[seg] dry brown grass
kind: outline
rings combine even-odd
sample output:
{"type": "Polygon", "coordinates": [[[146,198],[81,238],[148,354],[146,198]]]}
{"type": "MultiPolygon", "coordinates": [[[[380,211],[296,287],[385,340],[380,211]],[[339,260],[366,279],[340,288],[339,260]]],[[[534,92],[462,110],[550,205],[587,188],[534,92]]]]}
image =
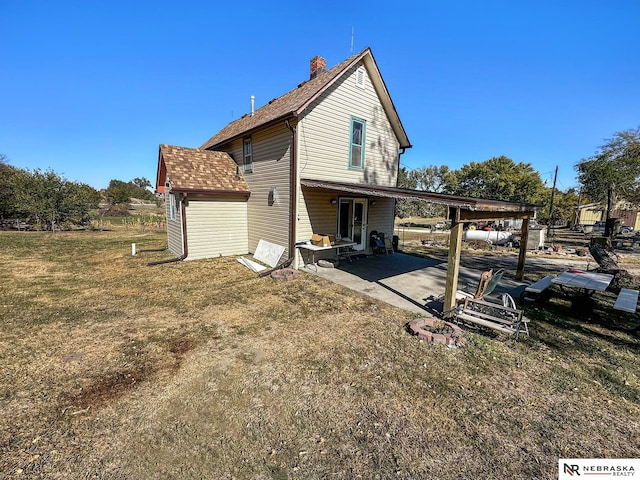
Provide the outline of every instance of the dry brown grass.
{"type": "Polygon", "coordinates": [[[285,284],[258,278],[231,258],[144,267],[145,262],[169,257],[161,252],[130,257],[130,242],[142,249],[163,246],[163,234],[123,232],[58,234],[0,233],[0,321],[2,326],[0,340],[0,478],[239,478],[554,478],[559,457],[640,457],[640,392],[637,315],[613,324],[574,319],[542,310],[532,310],[532,337],[520,342],[484,334],[469,334],[465,349],[430,348],[405,332],[404,326],[412,315],[309,275],[285,284]]]}

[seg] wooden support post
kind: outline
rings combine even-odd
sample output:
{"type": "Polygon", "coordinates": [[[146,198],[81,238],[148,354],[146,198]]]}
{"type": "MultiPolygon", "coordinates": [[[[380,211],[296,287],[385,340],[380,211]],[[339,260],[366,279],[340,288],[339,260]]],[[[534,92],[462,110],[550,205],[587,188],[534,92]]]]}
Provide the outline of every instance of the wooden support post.
{"type": "Polygon", "coordinates": [[[525,217],[522,222],[520,244],[518,263],[515,280],[520,281],[523,279],[524,273],[524,268],[528,241],[529,229],[530,217],[525,217]]]}
{"type": "Polygon", "coordinates": [[[460,209],[450,209],[450,218],[452,222],[450,233],[446,283],[443,310],[444,313],[451,311],[455,307],[456,299],[456,293],[458,282],[461,249],[462,249],[463,224],[460,220],[460,209]]]}

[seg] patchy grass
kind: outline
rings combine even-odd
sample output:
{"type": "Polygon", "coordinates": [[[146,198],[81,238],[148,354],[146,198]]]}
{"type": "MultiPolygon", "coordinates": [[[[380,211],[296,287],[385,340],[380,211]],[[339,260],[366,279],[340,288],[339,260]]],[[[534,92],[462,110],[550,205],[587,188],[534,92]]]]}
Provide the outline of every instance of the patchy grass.
{"type": "Polygon", "coordinates": [[[304,273],[288,284],[259,278],[230,258],[174,263],[148,268],[147,262],[171,257],[165,252],[130,255],[132,241],[141,249],[161,248],[166,242],[163,233],[117,231],[65,233],[0,233],[0,363],[0,478],[125,478],[129,479],[206,478],[556,478],[559,457],[640,457],[640,400],[638,315],[620,317],[615,321],[598,313],[574,316],[569,305],[553,302],[545,308],[530,309],[532,337],[519,342],[489,334],[466,334],[466,348],[458,350],[427,346],[405,332],[405,323],[414,316],[304,273]]]}

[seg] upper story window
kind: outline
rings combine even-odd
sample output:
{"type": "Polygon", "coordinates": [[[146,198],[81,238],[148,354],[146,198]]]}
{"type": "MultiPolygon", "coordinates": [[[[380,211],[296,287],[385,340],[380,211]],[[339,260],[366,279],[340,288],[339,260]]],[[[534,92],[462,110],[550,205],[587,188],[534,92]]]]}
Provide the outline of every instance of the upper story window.
{"type": "Polygon", "coordinates": [[[364,149],[366,122],[363,120],[356,117],[352,117],[351,120],[350,145],[349,160],[349,167],[355,169],[364,169],[364,149]]]}
{"type": "Polygon", "coordinates": [[[243,142],[243,171],[246,173],[250,173],[253,171],[252,150],[252,142],[251,138],[245,138],[243,142]]]}
{"type": "Polygon", "coordinates": [[[361,88],[365,88],[365,68],[362,66],[356,70],[355,80],[356,86],[360,87],[361,88]]]}

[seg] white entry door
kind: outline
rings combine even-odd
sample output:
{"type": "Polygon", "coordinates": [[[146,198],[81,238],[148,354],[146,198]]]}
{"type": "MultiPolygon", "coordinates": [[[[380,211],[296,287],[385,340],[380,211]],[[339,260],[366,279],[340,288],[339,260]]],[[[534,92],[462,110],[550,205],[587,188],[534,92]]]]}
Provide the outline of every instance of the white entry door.
{"type": "Polygon", "coordinates": [[[339,203],[338,216],[338,235],[340,239],[355,242],[356,244],[353,248],[356,250],[363,250],[366,248],[367,228],[366,220],[367,218],[367,199],[359,198],[341,198],[339,203]]]}

